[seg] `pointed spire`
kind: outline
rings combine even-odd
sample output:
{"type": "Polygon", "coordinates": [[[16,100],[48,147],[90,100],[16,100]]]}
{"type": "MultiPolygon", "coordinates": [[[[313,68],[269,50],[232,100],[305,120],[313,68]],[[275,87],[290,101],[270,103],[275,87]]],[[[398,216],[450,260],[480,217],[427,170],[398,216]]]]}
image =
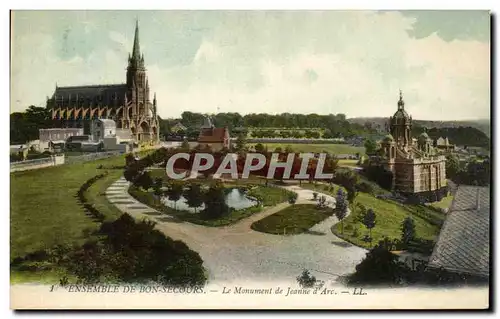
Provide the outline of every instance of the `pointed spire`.
{"type": "Polygon", "coordinates": [[[399,93],[399,98],[398,105],[398,109],[404,109],[404,103],[403,98],[402,91],[400,88],[399,93]]]}
{"type": "Polygon", "coordinates": [[[138,19],[136,19],[136,24],[134,40],[132,56],[132,59],[138,60],[141,56],[140,53],[139,34],[139,30],[138,19]]]}

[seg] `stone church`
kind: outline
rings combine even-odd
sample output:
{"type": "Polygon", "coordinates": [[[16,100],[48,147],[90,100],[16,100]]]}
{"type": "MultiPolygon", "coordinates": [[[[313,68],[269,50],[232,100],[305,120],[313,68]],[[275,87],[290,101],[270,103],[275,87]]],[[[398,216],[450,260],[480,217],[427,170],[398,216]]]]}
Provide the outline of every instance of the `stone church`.
{"type": "Polygon", "coordinates": [[[128,58],[128,64],[126,72],[126,82],[122,84],[73,86],[56,87],[55,91],[51,98],[47,98],[47,108],[52,109],[52,119],[60,122],[61,127],[81,127],[88,131],[91,120],[98,119],[111,119],[115,121],[118,128],[129,129],[136,141],[159,141],[159,122],[157,114],[157,106],[156,93],[151,101],[150,97],[150,90],[143,55],[140,50],[138,21],[136,23],[135,34],[132,53],[128,58]]]}
{"type": "Polygon", "coordinates": [[[402,94],[400,93],[397,110],[393,116],[389,118],[389,122],[387,126],[389,133],[382,141],[380,151],[382,155],[380,159],[380,164],[393,173],[393,190],[405,196],[421,201],[435,201],[446,195],[447,189],[445,165],[446,161],[445,156],[438,155],[436,150],[433,146],[433,142],[425,131],[416,138],[412,138],[412,117],[406,112],[402,94]]]}

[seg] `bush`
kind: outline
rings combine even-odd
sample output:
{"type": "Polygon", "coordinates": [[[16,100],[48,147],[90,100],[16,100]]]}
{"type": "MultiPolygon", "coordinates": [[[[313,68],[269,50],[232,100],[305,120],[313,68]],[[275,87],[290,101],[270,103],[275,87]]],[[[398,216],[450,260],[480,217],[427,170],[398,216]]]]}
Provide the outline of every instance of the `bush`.
{"type": "Polygon", "coordinates": [[[391,190],[392,188],[393,174],[392,172],[387,170],[381,166],[369,166],[363,169],[363,174],[370,180],[376,183],[381,187],[387,190],[391,190]]]}
{"type": "Polygon", "coordinates": [[[364,193],[372,194],[374,191],[374,189],[372,185],[364,181],[362,181],[356,185],[357,190],[364,193]]]}
{"type": "Polygon", "coordinates": [[[294,192],[288,195],[288,202],[291,204],[295,204],[297,200],[298,196],[298,194],[294,192]]]}
{"type": "Polygon", "coordinates": [[[406,265],[398,261],[398,257],[390,252],[389,247],[389,241],[387,238],[383,241],[379,242],[379,244],[369,251],[364,259],[356,267],[356,272],[348,277],[349,284],[356,285],[362,284],[379,285],[397,285],[401,283],[409,270],[406,265]]]}
{"type": "Polygon", "coordinates": [[[203,261],[197,253],[191,250],[182,242],[166,237],[160,232],[154,229],[155,224],[148,221],[135,222],[128,214],[123,214],[117,221],[103,223],[98,233],[104,237],[100,240],[88,241],[83,246],[71,253],[67,266],[81,280],[85,283],[91,283],[100,281],[104,279],[113,279],[125,282],[141,282],[154,281],[169,286],[194,286],[203,285],[206,279],[202,265],[203,261]]]}
{"type": "Polygon", "coordinates": [[[312,276],[308,270],[304,270],[301,275],[297,277],[297,281],[302,288],[309,288],[314,287],[315,284],[317,280],[316,280],[315,276],[312,276]]]}

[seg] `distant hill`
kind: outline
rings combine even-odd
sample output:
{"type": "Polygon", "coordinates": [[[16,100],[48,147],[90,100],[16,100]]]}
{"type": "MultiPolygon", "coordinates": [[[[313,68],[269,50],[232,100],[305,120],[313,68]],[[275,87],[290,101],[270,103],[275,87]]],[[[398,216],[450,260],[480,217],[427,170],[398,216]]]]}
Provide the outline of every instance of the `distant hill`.
{"type": "MultiPolygon", "coordinates": [[[[438,121],[416,120],[414,118],[413,122],[418,126],[425,127],[429,129],[434,128],[447,128],[470,127],[475,128],[479,130],[485,134],[489,139],[490,135],[491,125],[491,121],[487,119],[481,120],[452,121],[438,121]]],[[[350,118],[346,120],[349,122],[363,125],[367,122],[371,123],[372,126],[381,130],[385,130],[385,125],[388,121],[388,117],[374,117],[368,118],[350,118]]]]}

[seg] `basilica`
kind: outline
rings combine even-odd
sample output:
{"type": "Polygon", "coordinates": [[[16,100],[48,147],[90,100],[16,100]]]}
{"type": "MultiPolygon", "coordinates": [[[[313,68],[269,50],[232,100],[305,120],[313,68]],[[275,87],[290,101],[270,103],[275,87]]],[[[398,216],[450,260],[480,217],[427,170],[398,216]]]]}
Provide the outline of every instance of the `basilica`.
{"type": "Polygon", "coordinates": [[[402,93],[400,93],[397,110],[389,120],[387,127],[389,134],[381,141],[379,153],[382,155],[379,164],[382,164],[386,170],[391,171],[393,176],[393,190],[400,194],[419,201],[437,201],[447,193],[445,164],[446,160],[445,156],[439,155],[427,133],[425,131],[416,138],[412,138],[412,118],[406,111],[402,93]]]}
{"type": "Polygon", "coordinates": [[[157,106],[156,93],[151,101],[150,89],[146,72],[144,57],[141,53],[139,39],[139,27],[136,23],[132,53],[128,58],[128,64],[126,72],[126,82],[121,84],[101,85],[67,86],[57,87],[51,98],[47,98],[47,106],[52,112],[52,119],[60,122],[60,126],[82,128],[88,131],[91,120],[98,119],[111,119],[116,122],[117,128],[130,129],[133,137],[136,141],[159,141],[159,122],[157,114],[157,106]]]}

